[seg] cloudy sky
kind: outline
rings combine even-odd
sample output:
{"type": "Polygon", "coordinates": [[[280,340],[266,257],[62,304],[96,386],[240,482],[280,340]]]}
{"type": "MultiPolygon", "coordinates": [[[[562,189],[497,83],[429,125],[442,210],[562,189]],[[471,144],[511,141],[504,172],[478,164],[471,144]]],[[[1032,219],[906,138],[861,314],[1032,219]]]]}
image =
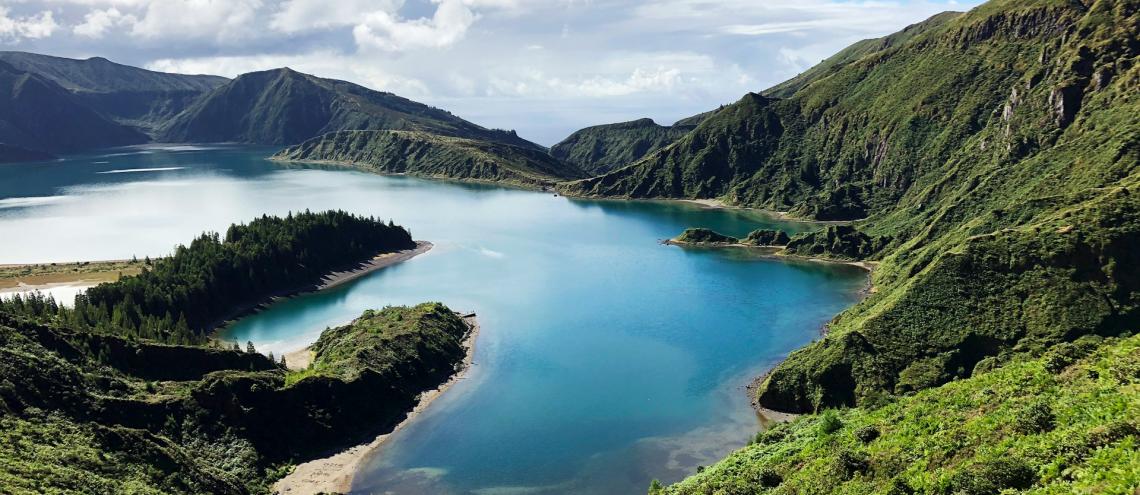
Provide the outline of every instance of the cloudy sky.
{"type": "Polygon", "coordinates": [[[735,100],[748,91],[760,91],[790,77],[857,40],[885,35],[944,10],[967,10],[982,2],[977,0],[857,1],[805,0],[65,0],[0,0],[0,49],[31,51],[75,58],[102,56],[121,63],[172,72],[217,74],[230,77],[246,72],[285,66],[324,77],[344,79],[441,107],[485,126],[516,129],[525,137],[549,146],[582,126],[650,117],[664,124],[735,100]]]}

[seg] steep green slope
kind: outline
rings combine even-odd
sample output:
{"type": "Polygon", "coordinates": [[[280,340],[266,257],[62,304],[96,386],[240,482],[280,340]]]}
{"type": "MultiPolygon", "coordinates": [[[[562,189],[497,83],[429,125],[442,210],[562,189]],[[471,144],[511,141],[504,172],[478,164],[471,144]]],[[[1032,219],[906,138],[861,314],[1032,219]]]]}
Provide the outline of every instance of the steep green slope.
{"type": "Polygon", "coordinates": [[[665,490],[650,490],[650,494],[800,494],[811,493],[860,494],[942,494],[987,495],[999,493],[1057,494],[1092,493],[1129,495],[1140,487],[1140,337],[1102,342],[1088,338],[1055,349],[1042,359],[1021,361],[897,401],[879,409],[860,408],[803,417],[758,435],[755,442],[717,464],[665,490]]]}
{"type": "MultiPolygon", "coordinates": [[[[1136,63],[1140,17],[1136,0],[1099,0],[1088,5],[1065,1],[995,0],[970,12],[936,24],[898,44],[852,61],[782,101],[753,94],[713,115],[679,141],[620,171],[562,186],[569,193],[649,197],[719,197],[734,203],[790,211],[823,219],[869,218],[857,223],[861,247],[854,255],[883,261],[873,277],[877,292],[832,322],[829,336],[795,353],[773,371],[759,390],[759,401],[770,408],[794,411],[870,403],[971,375],[978,362],[1025,350],[1039,350],[1088,334],[1112,335],[1140,328],[1140,279],[1134,245],[1140,235],[1140,200],[1135,193],[1140,161],[1140,70],[1136,63]]],[[[816,255],[831,255],[832,233],[822,232],[795,247],[816,255]]]]}
{"type": "Polygon", "coordinates": [[[280,151],[272,159],[284,161],[332,162],[350,164],[381,173],[405,173],[419,176],[503,182],[526,186],[546,186],[562,180],[584,177],[585,173],[573,166],[559,161],[542,151],[495,142],[443,136],[423,132],[405,131],[344,131],[326,134],[280,151]]]}
{"type": "Polygon", "coordinates": [[[633,163],[648,154],[672,143],[691,130],[693,126],[660,126],[650,119],[641,119],[635,121],[589,127],[577,131],[551,148],[549,153],[554,157],[575,165],[593,175],[599,175],[633,163]]]}
{"type": "Polygon", "coordinates": [[[963,14],[959,12],[944,12],[922,22],[911,25],[896,33],[880,38],[863,40],[848,47],[791,79],[775,86],[763,92],[766,96],[777,98],[784,98],[791,97],[797,92],[813,82],[831,75],[847,65],[865,56],[903,44],[915,37],[942,26],[946,23],[963,14]]]}
{"type": "Polygon", "coordinates": [[[260,354],[206,347],[172,346],[38,323],[31,317],[0,310],[0,492],[16,494],[62,493],[265,494],[287,466],[323,455],[330,449],[350,446],[390,430],[413,408],[418,395],[445,382],[463,362],[468,325],[440,303],[370,311],[351,325],[326,331],[312,372],[290,373],[260,354]]]}
{"type": "Polygon", "coordinates": [[[71,93],[50,80],[16,68],[0,61],[0,144],[29,151],[50,153],[69,152],[92,148],[118,146],[143,143],[147,138],[141,133],[123,126],[104,117],[82,103],[71,93]]]}
{"type": "Polygon", "coordinates": [[[319,78],[285,68],[242,75],[206,95],[167,124],[158,135],[163,140],[173,142],[236,142],[283,145],[292,145],[331,132],[345,130],[375,130],[386,129],[423,131],[441,135],[499,142],[539,150],[543,148],[520,138],[512,131],[488,130],[444,111],[388,93],[375,91],[348,82],[319,78]]]}
{"type": "Polygon", "coordinates": [[[219,76],[174,74],[157,72],[115,63],[100,57],[79,60],[24,52],[0,51],[0,61],[4,61],[20,70],[36,74],[72,92],[81,103],[120,123],[136,127],[151,133],[166,120],[179,113],[199,97],[225,83],[227,79],[219,76]]]}

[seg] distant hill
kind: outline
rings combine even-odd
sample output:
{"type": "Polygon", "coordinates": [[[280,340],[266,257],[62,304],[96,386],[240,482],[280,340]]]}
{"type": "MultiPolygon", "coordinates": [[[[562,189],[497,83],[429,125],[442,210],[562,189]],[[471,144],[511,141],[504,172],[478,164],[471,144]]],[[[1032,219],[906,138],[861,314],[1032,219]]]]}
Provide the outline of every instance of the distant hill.
{"type": "Polygon", "coordinates": [[[542,147],[520,138],[512,131],[490,130],[464,120],[448,112],[406,99],[390,93],[376,91],[348,82],[320,78],[284,68],[241,75],[203,97],[166,125],[159,134],[161,140],[172,142],[234,142],[281,145],[292,145],[331,132],[345,130],[403,130],[427,132],[441,135],[498,142],[543,151],[542,147]]]}
{"type": "Polygon", "coordinates": [[[42,151],[37,151],[6,144],[0,144],[0,163],[5,163],[46,160],[57,158],[50,153],[42,151]]]}
{"type": "Polygon", "coordinates": [[[157,72],[120,64],[98,57],[80,60],[24,52],[0,51],[0,60],[22,71],[30,72],[55,83],[74,94],[79,102],[120,123],[136,127],[145,132],[151,133],[160,125],[183,110],[203,94],[225,83],[227,79],[219,76],[205,75],[186,75],[157,72]]]}
{"type": "Polygon", "coordinates": [[[496,142],[453,137],[417,131],[382,131],[343,131],[326,134],[285,149],[274,156],[275,160],[343,163],[382,173],[403,173],[420,176],[511,183],[524,186],[549,186],[560,181],[585,177],[586,173],[572,165],[561,162],[543,151],[496,142]]]}
{"type": "Polygon", "coordinates": [[[147,137],[140,132],[110,120],[87,106],[75,95],[49,79],[17,68],[5,62],[0,62],[0,142],[13,150],[17,148],[34,154],[71,152],[91,148],[139,144],[147,141],[147,137]]]}
{"type": "Polygon", "coordinates": [[[577,131],[551,148],[549,153],[556,158],[569,162],[594,175],[600,175],[633,163],[646,155],[672,143],[691,130],[692,126],[681,125],[668,127],[659,125],[650,119],[641,119],[635,121],[589,127],[577,131]]]}

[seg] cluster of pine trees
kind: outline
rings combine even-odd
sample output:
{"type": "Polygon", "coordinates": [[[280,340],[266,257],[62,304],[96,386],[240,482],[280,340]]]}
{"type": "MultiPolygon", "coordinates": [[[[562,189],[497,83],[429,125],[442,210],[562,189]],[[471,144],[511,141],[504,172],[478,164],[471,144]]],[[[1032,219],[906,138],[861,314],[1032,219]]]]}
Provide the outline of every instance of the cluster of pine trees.
{"type": "Polygon", "coordinates": [[[415,246],[410,233],[402,227],[370,217],[361,217],[342,211],[306,212],[280,217],[263,216],[247,224],[233,224],[222,238],[218,233],[205,233],[186,246],[178,246],[172,256],[153,261],[142,273],[91,288],[77,297],[73,310],[63,307],[50,298],[34,295],[0,302],[0,310],[32,316],[51,316],[72,327],[83,327],[176,344],[200,343],[210,329],[238,308],[250,305],[277,294],[319,282],[321,276],[330,271],[364,261],[379,253],[408,249],[415,246]]]}

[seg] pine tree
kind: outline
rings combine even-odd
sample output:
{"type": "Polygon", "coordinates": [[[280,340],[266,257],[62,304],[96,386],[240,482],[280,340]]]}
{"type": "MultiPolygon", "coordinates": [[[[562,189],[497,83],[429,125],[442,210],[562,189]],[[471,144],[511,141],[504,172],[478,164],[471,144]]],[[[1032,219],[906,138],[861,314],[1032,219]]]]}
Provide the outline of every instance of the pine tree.
{"type": "Polygon", "coordinates": [[[252,341],[247,341],[246,352],[252,354],[252,353],[256,353],[256,350],[252,341]]]}

